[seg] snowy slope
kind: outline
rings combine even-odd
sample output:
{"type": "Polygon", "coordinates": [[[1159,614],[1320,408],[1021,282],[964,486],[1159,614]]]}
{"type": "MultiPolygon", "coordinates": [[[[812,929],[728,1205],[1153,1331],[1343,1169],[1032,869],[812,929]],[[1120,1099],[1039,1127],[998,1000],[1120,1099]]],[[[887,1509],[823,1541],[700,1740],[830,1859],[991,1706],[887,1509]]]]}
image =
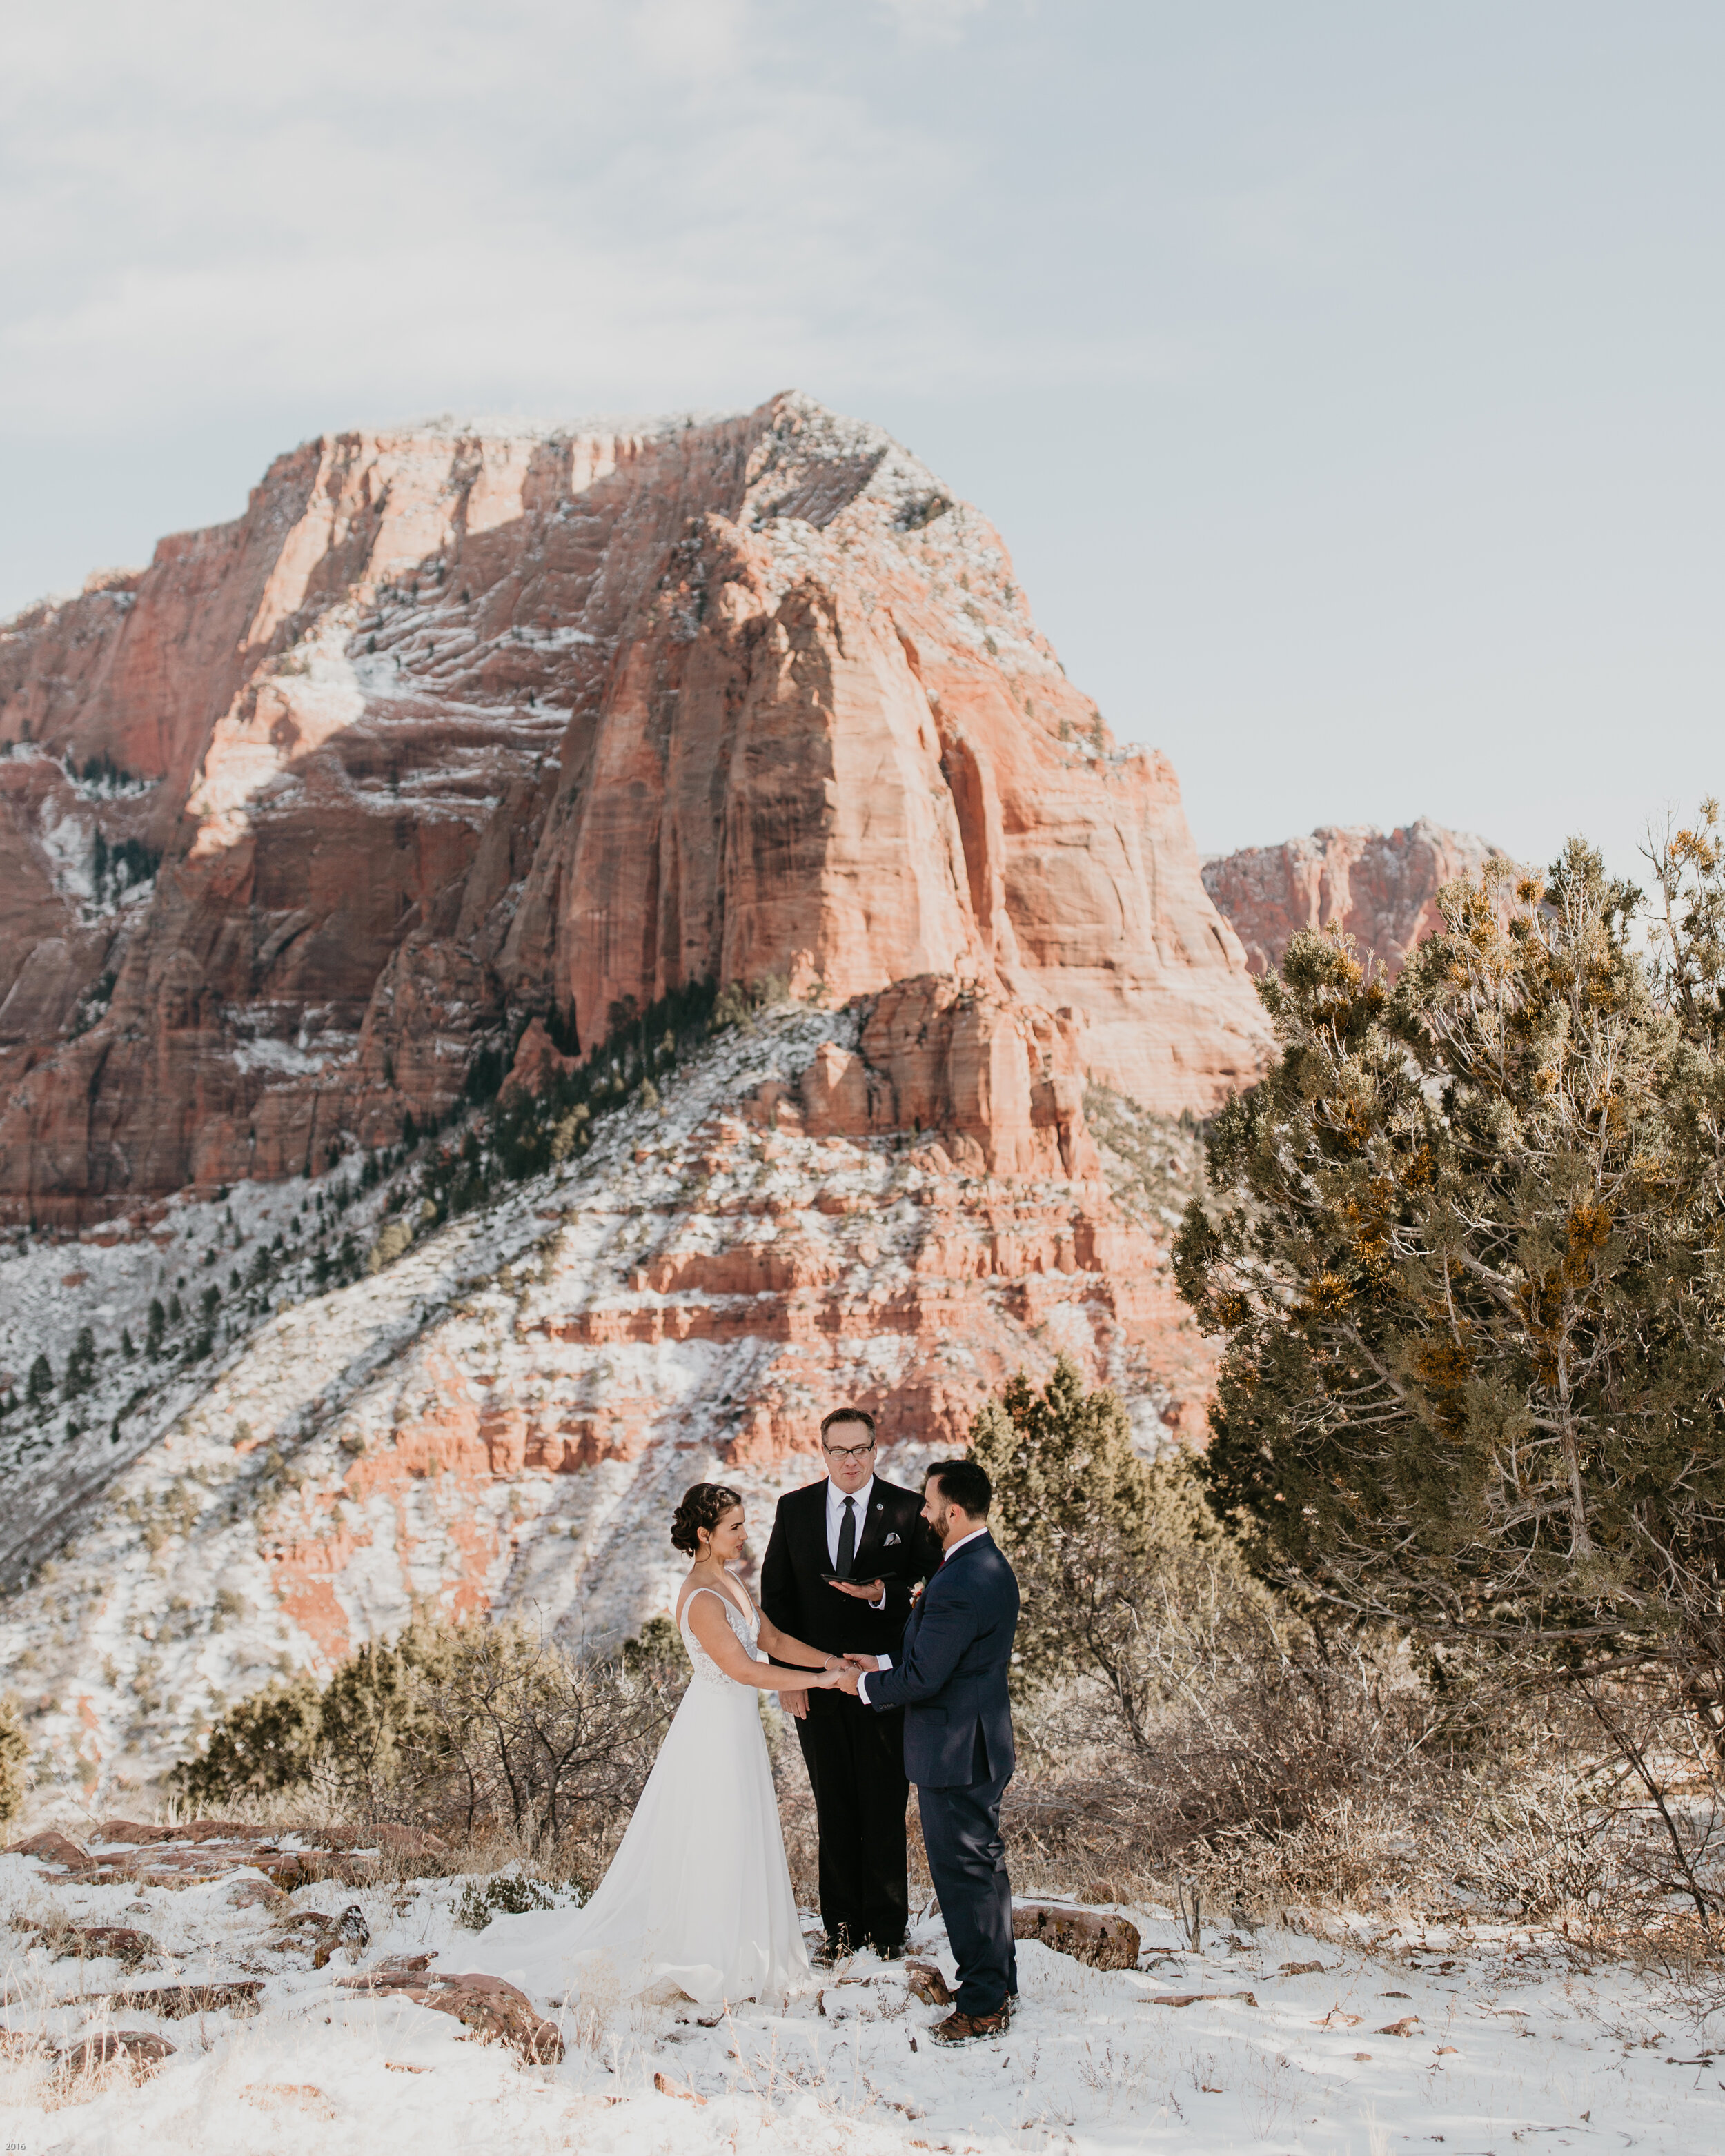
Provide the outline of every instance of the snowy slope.
{"type": "MultiPolygon", "coordinates": [[[[1122,1389],[1153,1447],[1166,1426],[1169,1340],[1202,1348],[1178,1314],[1164,1250],[1136,1228],[1099,1228],[1063,1182],[957,1176],[937,1145],[806,1137],[758,1096],[784,1091],[824,1042],[854,1045],[855,1014],[791,1007],[721,1034],[667,1084],[662,1105],[619,1107],[598,1122],[591,1150],[415,1241],[399,1257],[338,1291],[305,1294],[311,1260],[290,1239],[269,1290],[279,1306],[211,1358],[161,1377],[117,1444],[104,1419],[141,1364],[103,1363],[90,1429],[28,1454],[7,1481],[13,1547],[56,1549],[0,1607],[0,1646],[28,1709],[39,1785],[106,1803],[193,1748],[214,1715],[279,1672],[326,1668],[352,1644],[399,1629],[417,1606],[532,1614],[569,1642],[616,1640],[666,1607],[680,1567],[665,1532],[676,1498],[689,1482],[712,1474],[742,1487],[752,1507],[758,1548],[772,1502],[809,1476],[820,1408],[831,1398],[863,1394],[894,1409],[890,1471],[907,1477],[965,1428],[976,1399],[1019,1363],[1045,1369],[1061,1347],[1122,1389]],[[1133,1260],[1124,1286],[1080,1246],[1113,1236],[1133,1260]],[[69,1523],[63,1508],[83,1476],[92,1490],[69,1523]]],[[[23,1317],[64,1342],[92,1296],[138,1338],[137,1312],[167,1281],[193,1281],[254,1251],[289,1210],[324,1197],[325,1245],[349,1235],[364,1247],[384,1219],[412,1224],[417,1168],[337,1211],[333,1194],[354,1189],[351,1168],[317,1183],[234,1190],[220,1206],[169,1208],[155,1231],[167,1241],[64,1246],[9,1260],[23,1317]],[[55,1281],[69,1249],[89,1276],[80,1288],[55,1281]],[[216,1229],[228,1239],[214,1268],[196,1261],[216,1229]]]]}

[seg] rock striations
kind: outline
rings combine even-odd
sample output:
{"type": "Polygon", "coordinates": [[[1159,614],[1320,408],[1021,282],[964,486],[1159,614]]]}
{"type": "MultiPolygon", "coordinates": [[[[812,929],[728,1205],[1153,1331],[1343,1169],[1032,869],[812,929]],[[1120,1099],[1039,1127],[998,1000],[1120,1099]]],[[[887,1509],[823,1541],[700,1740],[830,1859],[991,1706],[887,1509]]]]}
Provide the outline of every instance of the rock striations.
{"type": "Polygon", "coordinates": [[[1204,886],[1240,938],[1254,974],[1276,967],[1295,933],[1337,922],[1394,974],[1415,943],[1440,927],[1435,896],[1443,885],[1461,876],[1475,876],[1500,850],[1471,834],[1451,831],[1424,819],[1387,834],[1367,826],[1326,826],[1278,846],[1250,849],[1204,863],[1204,886]]]}
{"type": "Polygon", "coordinates": [[[16,618],[0,643],[0,1203],[14,1219],[90,1220],[179,1190],[289,1174],[449,1107],[481,1050],[512,1049],[532,1016],[572,1015],[583,1041],[603,1036],[615,1010],[695,980],[786,983],[793,994],[838,1005],[918,981],[877,1019],[877,1043],[923,1111],[971,1117],[984,1151],[1024,1151],[1000,1120],[1053,1129],[1061,1111],[1024,1097],[1045,1079],[1091,1074],[1156,1111],[1206,1110],[1255,1070],[1266,1038],[1237,941],[1206,895],[1171,768],[1158,754],[1118,751],[1035,627],[999,535],[884,434],[788,394],[743,417],[557,434],[436,427],[314,440],[275,462],[237,522],[163,542],[151,565],[16,618]]]}

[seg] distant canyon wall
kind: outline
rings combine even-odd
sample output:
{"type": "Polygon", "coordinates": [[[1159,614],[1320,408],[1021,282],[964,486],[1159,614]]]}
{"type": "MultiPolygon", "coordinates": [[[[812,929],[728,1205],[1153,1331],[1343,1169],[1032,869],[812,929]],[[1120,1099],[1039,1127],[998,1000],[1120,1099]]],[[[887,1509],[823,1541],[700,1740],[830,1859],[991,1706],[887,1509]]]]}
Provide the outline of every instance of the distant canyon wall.
{"type": "Polygon", "coordinates": [[[1240,939],[1254,975],[1276,968],[1295,933],[1338,922],[1362,949],[1394,974],[1417,942],[1442,927],[1435,897],[1442,885],[1464,876],[1473,877],[1502,850],[1472,834],[1451,831],[1424,818],[1387,834],[1368,826],[1326,826],[1276,846],[1246,850],[1204,862],[1202,873],[1205,890],[1240,939]]]}

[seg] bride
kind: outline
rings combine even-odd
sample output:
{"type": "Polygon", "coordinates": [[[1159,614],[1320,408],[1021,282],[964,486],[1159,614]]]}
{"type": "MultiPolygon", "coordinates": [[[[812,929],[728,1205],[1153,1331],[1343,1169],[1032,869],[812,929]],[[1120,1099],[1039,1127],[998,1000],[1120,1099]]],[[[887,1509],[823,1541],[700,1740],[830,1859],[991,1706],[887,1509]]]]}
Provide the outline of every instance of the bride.
{"type": "Polygon", "coordinates": [[[543,1996],[559,1997],[597,1962],[608,1961],[629,1993],[714,2004],[788,1992],[809,1975],[757,1704],[759,1691],[833,1688],[843,1666],[774,1627],[727,1568],[743,1555],[746,1520],[741,1495],[726,1486],[701,1482],[686,1491],[671,1524],[672,1545],[694,1560],[679,1592],[675,1616],[694,1672],[624,1836],[598,1889],[578,1910],[496,1917],[480,1935],[470,1965],[543,1996]],[[800,1668],[773,1669],[757,1655],[757,1645],[800,1668]]]}

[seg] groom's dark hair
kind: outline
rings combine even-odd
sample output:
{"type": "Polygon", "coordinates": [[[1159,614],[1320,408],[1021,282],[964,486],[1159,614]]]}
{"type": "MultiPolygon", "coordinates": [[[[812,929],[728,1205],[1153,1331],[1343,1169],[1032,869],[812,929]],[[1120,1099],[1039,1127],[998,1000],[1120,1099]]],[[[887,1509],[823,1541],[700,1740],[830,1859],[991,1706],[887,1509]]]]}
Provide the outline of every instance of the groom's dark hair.
{"type": "Polygon", "coordinates": [[[980,1464],[966,1457],[933,1462],[926,1471],[925,1481],[937,1481],[945,1500],[963,1510],[968,1517],[975,1519],[987,1518],[992,1502],[992,1484],[989,1477],[980,1464]]]}

